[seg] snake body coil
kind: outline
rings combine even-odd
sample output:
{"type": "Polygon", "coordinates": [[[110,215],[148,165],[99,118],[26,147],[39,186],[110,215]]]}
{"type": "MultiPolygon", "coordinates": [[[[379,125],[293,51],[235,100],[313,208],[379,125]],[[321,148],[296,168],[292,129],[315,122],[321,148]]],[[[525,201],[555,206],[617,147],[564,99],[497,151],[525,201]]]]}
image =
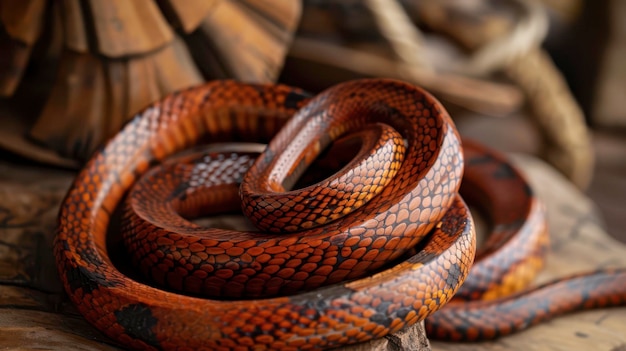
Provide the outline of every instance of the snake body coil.
{"type": "MultiPolygon", "coordinates": [[[[375,79],[343,83],[311,98],[298,89],[279,85],[254,85],[227,81],[210,83],[172,94],[142,111],[90,161],[78,175],[61,206],[55,249],[57,264],[65,289],[84,317],[111,338],[133,349],[200,350],[287,350],[324,349],[381,337],[423,320],[449,301],[465,280],[474,258],[475,242],[471,217],[458,192],[464,163],[458,135],[447,113],[433,97],[412,85],[396,81],[375,79]],[[290,190],[302,173],[328,145],[342,138],[355,138],[362,147],[340,172],[311,186],[290,190]],[[243,232],[204,228],[187,219],[209,212],[232,210],[239,205],[238,190],[244,212],[262,231],[243,232]],[[173,154],[204,142],[241,141],[270,143],[260,156],[243,152],[208,154],[164,161],[173,154]],[[125,275],[108,255],[114,245],[108,224],[122,206],[124,241],[142,276],[125,275]],[[151,164],[166,161],[164,165],[147,172],[151,164]],[[244,296],[244,300],[215,299],[244,296]],[[127,205],[119,206],[129,192],[127,205]]],[[[528,227],[497,231],[479,257],[473,280],[459,292],[462,298],[494,299],[511,290],[520,290],[538,269],[547,246],[542,208],[527,191],[527,187],[505,162],[485,156],[482,163],[497,165],[504,178],[517,185],[515,198],[526,201],[519,211],[514,204],[498,205],[493,218],[503,222],[520,220],[528,227]],[[512,288],[504,284],[509,273],[523,282],[512,288]],[[485,281],[495,266],[502,268],[495,283],[485,281]],[[528,249],[518,255],[519,246],[528,249]]],[[[454,339],[497,336],[505,332],[497,324],[474,329],[452,304],[432,317],[431,334],[454,339]]],[[[469,157],[478,164],[484,151],[469,157]]]]}
{"type": "MultiPolygon", "coordinates": [[[[133,348],[191,349],[248,348],[277,350],[312,349],[359,342],[382,336],[423,319],[450,298],[468,273],[474,250],[473,231],[466,207],[456,194],[462,170],[458,136],[447,114],[431,96],[408,84],[392,81],[372,80],[347,83],[331,89],[304,104],[305,97],[300,91],[284,86],[259,86],[230,82],[211,83],[174,94],[153,105],[136,117],[92,159],[78,176],[63,203],[55,246],[57,261],[62,280],[71,298],[85,318],[111,337],[133,348]],[[389,260],[399,257],[418,243],[440,221],[434,238],[415,256],[376,275],[310,292],[251,301],[223,301],[195,298],[156,289],[128,278],[113,265],[107,253],[106,234],[109,220],[126,192],[150,164],[202,141],[244,140],[263,142],[276,135],[254,166],[262,173],[266,161],[271,163],[297,134],[305,138],[288,165],[284,158],[278,158],[289,174],[299,163],[315,157],[307,154],[310,148],[322,150],[324,145],[310,146],[318,140],[307,133],[315,132],[335,138],[354,128],[377,122],[389,124],[408,140],[403,165],[381,193],[341,219],[315,227],[305,234],[269,234],[239,233],[229,238],[225,235],[190,242],[179,234],[166,233],[166,238],[181,246],[177,254],[195,253],[192,243],[203,244],[199,251],[211,256],[215,250],[242,249],[253,258],[247,268],[239,258],[224,263],[224,268],[238,275],[251,274],[245,289],[251,292],[290,289],[301,281],[293,275],[262,271],[273,264],[267,255],[289,262],[312,263],[315,267],[299,288],[304,289],[362,276],[369,270],[380,268],[389,260]],[[303,108],[278,132],[285,122],[304,103],[303,108]]],[[[173,276],[164,278],[176,284],[181,280],[173,276]]],[[[182,279],[181,286],[194,284],[182,279]]],[[[215,262],[225,257],[215,254],[215,262]]],[[[211,280],[201,286],[211,286],[211,280]]]]}

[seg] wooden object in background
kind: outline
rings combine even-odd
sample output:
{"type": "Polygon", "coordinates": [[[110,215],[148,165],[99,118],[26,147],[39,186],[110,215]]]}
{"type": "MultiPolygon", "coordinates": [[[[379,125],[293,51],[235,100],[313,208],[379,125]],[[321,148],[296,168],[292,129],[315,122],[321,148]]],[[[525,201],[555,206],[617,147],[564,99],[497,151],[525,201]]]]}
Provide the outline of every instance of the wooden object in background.
{"type": "Polygon", "coordinates": [[[0,96],[9,96],[14,93],[24,73],[34,46],[42,31],[43,22],[45,7],[45,0],[26,0],[22,1],[0,0],[0,22],[4,25],[0,29],[0,63],[0,96]]]}
{"type": "Polygon", "coordinates": [[[166,94],[210,79],[230,78],[251,82],[272,82],[277,79],[289,44],[300,18],[301,1],[235,0],[185,1],[181,0],[137,1],[113,0],[66,0],[62,1],[30,0],[19,2],[0,0],[0,47],[3,51],[0,68],[0,94],[11,98],[0,101],[0,123],[16,118],[18,122],[6,123],[15,129],[0,129],[0,146],[36,159],[67,165],[86,159],[98,145],[111,136],[136,112],[166,94]],[[5,135],[22,138],[18,143],[2,142],[5,135]]]}
{"type": "Polygon", "coordinates": [[[608,5],[609,9],[609,33],[607,46],[601,61],[593,107],[591,119],[593,124],[602,127],[626,129],[626,110],[624,107],[624,98],[626,95],[626,69],[624,65],[626,61],[626,12],[626,2],[618,0],[610,0],[608,5]]]}
{"type": "Polygon", "coordinates": [[[523,106],[528,108],[530,117],[540,126],[544,147],[540,155],[558,169],[582,189],[587,188],[593,172],[593,153],[583,114],[564,81],[563,77],[540,46],[548,28],[545,11],[536,1],[509,0],[495,4],[489,1],[390,0],[385,2],[378,0],[356,1],[356,0],[305,1],[305,12],[300,29],[290,52],[283,77],[290,83],[307,88],[322,88],[347,79],[368,76],[399,78],[423,86],[449,106],[455,105],[484,114],[506,116],[523,106]],[[390,6],[389,1],[394,4],[401,3],[407,13],[397,6],[390,6]],[[408,59],[410,51],[419,58],[408,59]],[[399,38],[402,29],[409,34],[399,38]],[[306,74],[313,70],[317,72],[313,77],[306,74]]]}
{"type": "Polygon", "coordinates": [[[460,71],[470,73],[487,73],[497,71],[504,73],[525,95],[530,116],[539,127],[543,141],[542,156],[564,174],[575,184],[584,190],[589,185],[593,172],[594,159],[589,132],[586,126],[583,112],[570,91],[562,75],[558,70],[547,53],[540,47],[547,30],[547,20],[544,8],[531,1],[509,1],[509,6],[513,7],[516,18],[508,21],[516,24],[510,28],[490,24],[494,22],[503,21],[503,15],[491,10],[485,2],[478,2],[484,6],[475,10],[470,7],[451,6],[441,2],[430,0],[415,1],[418,6],[416,14],[431,27],[451,37],[464,48],[473,52],[471,59],[460,71]],[[462,12],[466,16],[465,20],[455,21],[455,25],[450,25],[449,18],[454,15],[454,11],[462,12]],[[485,10],[497,20],[486,21],[480,18],[485,10]]]}

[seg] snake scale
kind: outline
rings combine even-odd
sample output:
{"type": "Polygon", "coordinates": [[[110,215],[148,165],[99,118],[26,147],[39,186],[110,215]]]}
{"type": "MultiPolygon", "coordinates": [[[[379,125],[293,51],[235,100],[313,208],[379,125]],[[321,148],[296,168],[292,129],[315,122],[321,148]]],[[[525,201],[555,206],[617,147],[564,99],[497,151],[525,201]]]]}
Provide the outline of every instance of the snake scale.
{"type": "Polygon", "coordinates": [[[283,85],[259,85],[219,80],[171,94],[140,112],[86,164],[77,176],[61,206],[54,249],[59,273],[68,295],[83,316],[105,334],[128,348],[146,350],[307,350],[331,348],[381,337],[426,319],[430,335],[454,340],[492,338],[521,329],[553,315],[580,307],[624,304],[624,271],[606,271],[546,287],[559,293],[573,288],[582,299],[553,306],[544,289],[520,292],[539,269],[548,246],[543,209],[519,174],[502,159],[477,146],[466,145],[464,158],[460,139],[446,110],[430,95],[414,85],[392,80],[370,79],[342,83],[312,97],[301,90],[283,85]],[[356,144],[354,156],[335,174],[306,186],[293,188],[305,171],[331,144],[356,144]],[[480,252],[470,274],[475,254],[474,226],[468,209],[458,192],[465,165],[463,194],[479,200],[494,222],[494,233],[480,252]],[[190,220],[198,216],[235,210],[239,206],[259,231],[236,231],[203,227],[190,220]],[[176,153],[203,143],[225,141],[270,142],[261,154],[244,151],[208,152],[170,158],[176,153]],[[123,241],[138,269],[128,272],[113,257],[117,252],[110,226],[120,221],[123,241]],[[469,304],[478,304],[477,309],[495,309],[483,323],[469,304]],[[530,313],[534,294],[546,303],[530,313]],[[496,300],[511,291],[520,294],[516,300],[496,300]],[[607,288],[600,289],[583,282],[590,277],[607,288]],[[502,200],[502,186],[508,186],[509,200],[502,200]]]}

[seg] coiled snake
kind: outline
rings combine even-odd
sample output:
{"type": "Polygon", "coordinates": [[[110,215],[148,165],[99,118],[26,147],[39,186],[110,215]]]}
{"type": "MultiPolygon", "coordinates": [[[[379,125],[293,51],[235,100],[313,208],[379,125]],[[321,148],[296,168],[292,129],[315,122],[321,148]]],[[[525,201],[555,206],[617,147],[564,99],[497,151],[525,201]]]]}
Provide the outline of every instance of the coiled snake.
{"type": "MultiPolygon", "coordinates": [[[[174,93],[145,109],[88,162],[76,178],[61,206],[55,248],[58,269],[67,293],[86,319],[107,335],[132,349],[203,350],[288,350],[329,348],[381,337],[423,320],[448,302],[468,276],[475,252],[473,224],[468,209],[458,194],[464,163],[458,134],[445,110],[431,95],[412,85],[392,80],[373,79],[342,83],[310,99],[302,90],[280,85],[256,85],[224,80],[174,93]],[[312,162],[333,142],[360,145],[352,161],[335,174],[319,183],[288,191],[312,162]],[[204,228],[186,219],[211,212],[231,211],[239,204],[237,182],[241,182],[242,210],[263,232],[243,232],[204,228]],[[152,165],[194,145],[218,141],[270,142],[261,155],[240,151],[181,156],[147,172],[152,165]],[[110,222],[120,222],[125,244],[141,274],[127,271],[111,258],[118,247],[112,244],[110,222]],[[132,187],[125,206],[121,202],[132,187]]],[[[481,250],[489,259],[479,260],[458,296],[487,299],[501,296],[504,291],[519,290],[539,267],[547,243],[542,209],[518,174],[505,162],[476,146],[465,148],[470,160],[465,182],[477,184],[472,190],[487,202],[498,193],[473,168],[489,170],[514,189],[508,204],[493,206],[492,220],[509,223],[481,250]],[[518,281],[513,288],[503,282],[518,281]],[[493,282],[486,279],[500,271],[493,282]]],[[[429,319],[431,335],[456,339],[490,338],[510,332],[542,319],[535,314],[530,322],[512,320],[528,307],[518,303],[498,311],[507,323],[469,324],[462,314],[464,303],[453,303],[429,319]]],[[[624,271],[605,273],[609,292],[596,300],[588,293],[583,304],[624,303],[624,271]]]]}

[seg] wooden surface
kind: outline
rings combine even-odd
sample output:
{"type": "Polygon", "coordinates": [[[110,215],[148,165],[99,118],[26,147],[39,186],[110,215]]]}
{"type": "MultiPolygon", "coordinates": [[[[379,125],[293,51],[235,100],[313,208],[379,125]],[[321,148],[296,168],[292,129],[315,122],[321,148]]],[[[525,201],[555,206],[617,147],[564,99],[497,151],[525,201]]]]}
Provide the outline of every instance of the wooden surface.
{"type": "MultiPolygon", "coordinates": [[[[70,183],[73,173],[41,168],[2,161],[0,165],[0,310],[0,349],[103,350],[116,350],[115,345],[87,324],[68,301],[59,284],[53,261],[51,245],[58,204],[70,183]]],[[[567,274],[605,266],[626,266],[626,248],[607,237],[600,225],[593,204],[552,169],[533,158],[521,158],[517,161],[530,176],[540,195],[547,203],[553,240],[553,251],[549,258],[547,270],[539,277],[540,281],[567,274]]],[[[616,351],[626,349],[626,307],[579,313],[560,318],[522,333],[490,343],[470,344],[431,343],[432,350],[597,350],[616,351]]],[[[416,338],[417,334],[409,332],[388,337],[383,340],[345,350],[412,350],[429,349],[426,340],[416,338]]]]}

